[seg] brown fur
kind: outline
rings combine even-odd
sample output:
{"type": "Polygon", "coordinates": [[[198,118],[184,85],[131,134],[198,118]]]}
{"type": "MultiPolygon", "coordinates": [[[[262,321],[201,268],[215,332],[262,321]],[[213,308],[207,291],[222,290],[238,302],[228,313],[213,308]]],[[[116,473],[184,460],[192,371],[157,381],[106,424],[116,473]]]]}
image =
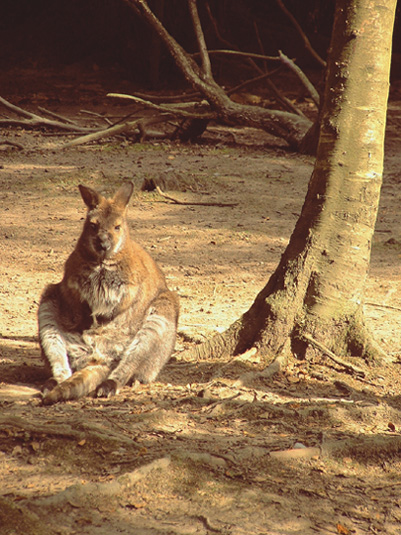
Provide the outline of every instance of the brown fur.
{"type": "Polygon", "coordinates": [[[50,285],[44,290],[38,310],[39,337],[43,355],[52,372],[53,378],[48,384],[52,389],[45,387],[44,403],[48,404],[63,400],[78,398],[95,390],[99,396],[109,396],[117,392],[120,387],[133,380],[148,382],[154,379],[170,356],[174,346],[178,314],[178,298],[176,294],[168,290],[163,273],[147,252],[130,239],[126,217],[126,209],[134,188],[130,182],[120,188],[112,199],[106,199],[94,190],[79,185],[80,192],[88,210],[82,233],[74,250],[66,261],[63,278],[60,283],[50,285]]]}

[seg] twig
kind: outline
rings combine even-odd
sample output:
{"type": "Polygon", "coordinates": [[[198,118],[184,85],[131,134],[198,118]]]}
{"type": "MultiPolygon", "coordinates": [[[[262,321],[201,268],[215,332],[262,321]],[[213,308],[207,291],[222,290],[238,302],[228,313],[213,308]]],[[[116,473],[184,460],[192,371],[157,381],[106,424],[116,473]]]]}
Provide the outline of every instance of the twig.
{"type": "MultiPolygon", "coordinates": [[[[256,21],[254,19],[253,23],[255,34],[258,42],[259,48],[262,54],[265,54],[265,52],[262,41],[260,35],[259,29],[256,21]]],[[[267,66],[265,61],[264,64],[264,70],[267,71],[267,66]]]]}
{"type": "Polygon", "coordinates": [[[271,77],[277,73],[283,68],[281,66],[273,71],[268,72],[253,78],[245,81],[239,84],[238,85],[227,90],[227,94],[230,95],[239,91],[248,86],[259,82],[271,77]]]}
{"type": "Polygon", "coordinates": [[[61,115],[55,113],[45,108],[39,106],[38,109],[40,111],[52,117],[60,120],[63,122],[74,125],[79,127],[79,125],[77,125],[77,123],[61,115]]]}
{"type": "Polygon", "coordinates": [[[282,62],[290,68],[298,77],[301,81],[304,86],[307,90],[315,104],[319,109],[320,102],[320,98],[318,93],[311,82],[300,68],[293,61],[280,51],[279,52],[279,56],[282,62]]]}
{"type": "Polygon", "coordinates": [[[106,117],[103,115],[99,113],[87,110],[80,110],[80,113],[89,115],[97,117],[101,119],[106,122],[109,126],[112,126],[113,124],[108,117],[106,117]]]}
{"type": "Polygon", "coordinates": [[[365,302],[364,304],[368,306],[371,306],[380,308],[384,308],[401,312],[401,308],[399,307],[377,303],[371,302],[365,302]]]}
{"type": "Polygon", "coordinates": [[[308,38],[301,27],[298,22],[292,14],[286,7],[281,0],[275,0],[283,12],[290,20],[298,32],[304,42],[305,47],[310,53],[318,62],[322,67],[326,67],[326,63],[317,53],[313,48],[308,38]]]}
{"type": "Polygon", "coordinates": [[[348,371],[359,376],[365,377],[365,372],[359,368],[356,367],[346,362],[337,356],[330,350],[325,346],[316,340],[311,336],[304,333],[301,335],[304,340],[308,342],[317,349],[323,353],[333,361],[343,367],[348,371]]]}
{"type": "Polygon", "coordinates": [[[157,191],[159,195],[176,204],[183,205],[193,205],[206,206],[229,207],[233,207],[238,205],[238,203],[229,203],[209,202],[205,202],[185,201],[181,201],[164,193],[160,188],[159,186],[156,186],[156,191],[157,191]]]}
{"type": "MultiPolygon", "coordinates": [[[[236,50],[231,50],[220,49],[216,50],[209,50],[208,53],[210,55],[229,55],[250,58],[273,61],[280,61],[280,58],[277,56],[269,56],[261,54],[256,53],[244,52],[236,50]]],[[[195,57],[199,55],[199,53],[195,53],[191,56],[195,57]]]]}

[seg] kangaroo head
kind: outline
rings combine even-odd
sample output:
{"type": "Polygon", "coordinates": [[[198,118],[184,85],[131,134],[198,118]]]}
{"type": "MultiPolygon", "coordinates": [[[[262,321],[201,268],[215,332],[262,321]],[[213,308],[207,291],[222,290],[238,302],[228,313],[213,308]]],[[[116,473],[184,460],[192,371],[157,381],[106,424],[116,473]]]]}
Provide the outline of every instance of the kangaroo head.
{"type": "Polygon", "coordinates": [[[83,185],[79,185],[79,189],[82,197],[88,209],[87,215],[79,242],[79,246],[82,253],[94,260],[101,262],[104,260],[112,259],[123,247],[128,235],[128,228],[126,220],[126,212],[129,201],[133,192],[133,185],[130,181],[121,186],[112,199],[107,199],[96,191],[83,185]]]}

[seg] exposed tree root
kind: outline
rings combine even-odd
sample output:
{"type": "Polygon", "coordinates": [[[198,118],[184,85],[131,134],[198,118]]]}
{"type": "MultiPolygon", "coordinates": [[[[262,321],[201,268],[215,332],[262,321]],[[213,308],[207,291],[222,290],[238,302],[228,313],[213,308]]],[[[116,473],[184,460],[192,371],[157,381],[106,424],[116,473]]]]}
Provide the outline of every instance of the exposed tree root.
{"type": "Polygon", "coordinates": [[[309,348],[329,358],[347,372],[363,380],[366,374],[364,370],[347,359],[337,356],[335,352],[317,339],[319,331],[326,333],[326,337],[330,338],[332,348],[337,348],[344,354],[350,358],[359,357],[363,359],[369,364],[377,364],[383,362],[390,362],[389,358],[373,339],[364,323],[360,320],[359,312],[355,313],[358,320],[353,322],[345,321],[329,330],[327,326],[314,325],[314,337],[296,324],[290,325],[271,311],[266,317],[266,311],[262,312],[260,305],[255,307],[256,301],[250,310],[229,327],[224,333],[220,333],[200,344],[195,346],[180,355],[187,360],[203,360],[223,358],[229,356],[235,356],[256,347],[265,360],[266,368],[262,371],[247,373],[240,377],[238,384],[248,386],[258,379],[267,379],[286,368],[288,361],[292,358],[305,358],[309,348]],[[263,314],[265,319],[258,324],[256,317],[262,318],[263,314]]]}
{"type": "Polygon", "coordinates": [[[304,340],[305,340],[315,348],[322,352],[322,353],[328,357],[337,364],[338,364],[344,368],[349,372],[363,377],[365,376],[365,372],[361,369],[345,361],[337,356],[329,349],[323,344],[314,339],[313,337],[307,334],[303,334],[302,336],[304,340]]]}

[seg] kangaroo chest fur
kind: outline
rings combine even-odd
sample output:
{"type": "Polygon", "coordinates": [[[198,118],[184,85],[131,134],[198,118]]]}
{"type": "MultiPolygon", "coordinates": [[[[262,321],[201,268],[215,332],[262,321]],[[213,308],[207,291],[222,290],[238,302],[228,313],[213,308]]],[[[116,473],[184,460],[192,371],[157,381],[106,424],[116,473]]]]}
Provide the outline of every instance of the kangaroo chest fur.
{"type": "Polygon", "coordinates": [[[81,300],[87,303],[91,314],[94,319],[103,320],[110,320],[123,311],[131,304],[133,297],[132,295],[133,285],[127,282],[116,265],[106,266],[102,264],[93,268],[82,276],[76,281],[72,281],[73,285],[77,284],[81,300]]]}
{"type": "Polygon", "coordinates": [[[116,267],[108,267],[101,265],[91,271],[88,277],[83,281],[82,288],[82,295],[88,303],[93,315],[98,316],[114,316],[122,302],[126,300],[129,293],[129,286],[122,278],[116,267]]]}

